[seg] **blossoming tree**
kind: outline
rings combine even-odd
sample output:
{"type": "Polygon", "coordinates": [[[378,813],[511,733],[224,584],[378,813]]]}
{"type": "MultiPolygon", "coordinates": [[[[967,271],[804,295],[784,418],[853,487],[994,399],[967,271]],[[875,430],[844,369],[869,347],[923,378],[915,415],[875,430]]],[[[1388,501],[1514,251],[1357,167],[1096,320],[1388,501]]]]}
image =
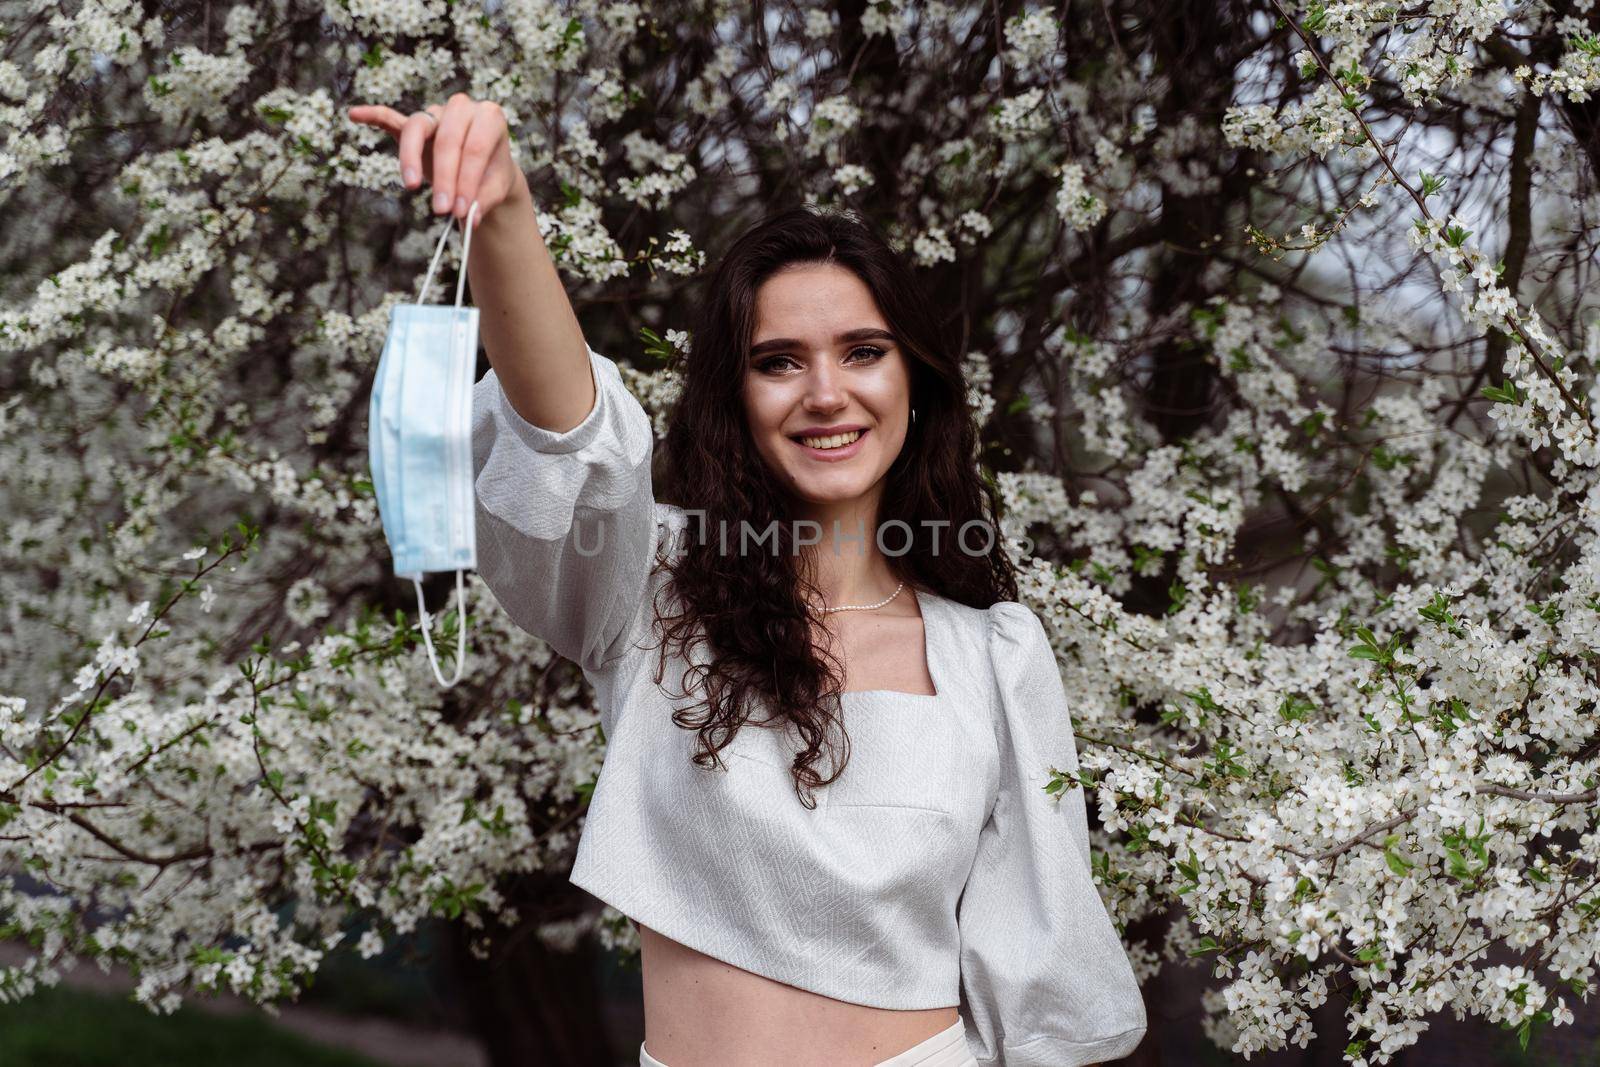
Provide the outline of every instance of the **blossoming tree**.
{"type": "MultiPolygon", "coordinates": [[[[850,204],[881,222],[918,265],[967,355],[971,393],[1026,570],[1025,597],[1051,630],[1075,713],[1084,787],[1097,804],[1096,874],[1144,979],[1202,966],[1209,1036],[1240,1053],[1335,1040],[1351,1064],[1391,1062],[1448,1009],[1542,1040],[1590,1001],[1600,949],[1600,679],[1600,494],[1592,228],[1600,138],[1600,21],[1589,5],[1440,0],[1421,9],[1371,2],[841,3],[837,6],[442,0],[163,4],[6,2],[0,68],[3,581],[0,695],[0,930],[31,945],[28,961],[0,972],[0,1000],[28,996],[75,954],[134,967],[140,1000],[168,1012],[188,993],[231,989],[265,1002],[293,996],[345,936],[367,956],[429,919],[455,919],[474,958],[553,956],[587,933],[628,951],[630,930],[564,882],[604,744],[582,675],[511,623],[475,584],[467,684],[436,689],[383,544],[365,461],[365,403],[391,305],[413,297],[437,231],[423,198],[402,193],[391,144],[343,117],[350,102],[418,107],[460,91],[501,102],[586,332],[663,426],[690,339],[677,330],[709,251],[778,201],[850,204]]],[[[484,1027],[497,1060],[578,1047],[570,1011],[484,1027]]],[[[457,618],[433,619],[447,655],[457,618]]]]}

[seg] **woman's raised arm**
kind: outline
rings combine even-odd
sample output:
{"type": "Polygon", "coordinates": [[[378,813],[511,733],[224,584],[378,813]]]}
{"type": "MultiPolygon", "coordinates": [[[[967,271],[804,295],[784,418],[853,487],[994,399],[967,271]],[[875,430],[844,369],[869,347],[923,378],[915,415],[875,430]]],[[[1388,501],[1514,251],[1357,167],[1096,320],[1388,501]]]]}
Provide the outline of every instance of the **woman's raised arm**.
{"type": "Polygon", "coordinates": [[[388,107],[352,107],[349,117],[387,129],[398,138],[403,184],[412,189],[431,176],[436,216],[449,212],[465,220],[474,201],[478,204],[467,267],[491,369],[472,390],[472,441],[478,572],[514,622],[593,673],[625,652],[638,626],[657,536],[650,467],[654,441],[651,421],[610,360],[588,347],[539,230],[528,182],[510,158],[505,119],[497,105],[458,94],[448,103],[407,117],[388,107]]]}
{"type": "Polygon", "coordinates": [[[587,344],[537,224],[534,202],[525,177],[510,156],[507,122],[499,105],[457,92],[445,105],[433,105],[409,116],[383,105],[352,106],[348,116],[354,121],[383,128],[397,138],[402,181],[407,190],[431,183],[433,213],[465,220],[474,200],[478,205],[467,267],[473,301],[480,311],[480,340],[513,409],[530,424],[559,433],[576,426],[595,405],[595,385],[590,370],[587,344]]]}

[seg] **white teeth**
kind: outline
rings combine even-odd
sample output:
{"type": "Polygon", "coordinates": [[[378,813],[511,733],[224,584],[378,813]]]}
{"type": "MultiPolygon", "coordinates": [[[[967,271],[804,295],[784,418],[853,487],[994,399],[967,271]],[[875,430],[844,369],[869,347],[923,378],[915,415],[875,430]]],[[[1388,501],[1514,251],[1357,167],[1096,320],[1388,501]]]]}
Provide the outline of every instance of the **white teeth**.
{"type": "Polygon", "coordinates": [[[845,433],[823,437],[805,437],[800,439],[803,444],[814,448],[829,449],[846,445],[855,441],[861,436],[863,431],[857,430],[845,433]]]}

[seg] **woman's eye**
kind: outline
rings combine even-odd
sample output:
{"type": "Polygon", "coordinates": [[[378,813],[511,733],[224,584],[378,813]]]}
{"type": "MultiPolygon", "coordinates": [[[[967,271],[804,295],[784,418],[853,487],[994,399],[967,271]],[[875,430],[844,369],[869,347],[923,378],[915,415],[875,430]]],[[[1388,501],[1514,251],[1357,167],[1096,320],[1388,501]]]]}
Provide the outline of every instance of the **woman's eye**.
{"type": "MultiPolygon", "coordinates": [[[[784,355],[775,355],[759,361],[754,364],[757,370],[766,373],[784,369],[781,364],[796,364],[792,357],[784,355]]],[[[860,353],[868,353],[862,361],[870,361],[880,358],[886,354],[884,350],[874,346],[859,346],[849,352],[849,357],[854,357],[860,353]]]]}

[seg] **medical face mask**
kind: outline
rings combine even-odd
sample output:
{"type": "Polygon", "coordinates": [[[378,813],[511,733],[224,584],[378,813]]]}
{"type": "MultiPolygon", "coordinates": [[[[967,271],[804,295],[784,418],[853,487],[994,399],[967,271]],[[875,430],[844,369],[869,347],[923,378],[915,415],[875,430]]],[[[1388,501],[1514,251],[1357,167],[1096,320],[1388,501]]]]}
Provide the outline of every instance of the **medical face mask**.
{"type": "Polygon", "coordinates": [[[467,623],[463,571],[477,568],[470,420],[480,311],[461,305],[473,219],[478,209],[474,202],[463,226],[461,260],[454,306],[423,304],[455,220],[447,219],[415,304],[394,305],[374,381],[369,410],[369,464],[382,525],[398,578],[409,578],[415,587],[421,626],[429,662],[440,685],[449,688],[460,680],[465,660],[467,623]],[[421,583],[423,573],[455,570],[459,641],[454,676],[447,681],[443,676],[431,637],[432,621],[425,607],[421,583]]]}

